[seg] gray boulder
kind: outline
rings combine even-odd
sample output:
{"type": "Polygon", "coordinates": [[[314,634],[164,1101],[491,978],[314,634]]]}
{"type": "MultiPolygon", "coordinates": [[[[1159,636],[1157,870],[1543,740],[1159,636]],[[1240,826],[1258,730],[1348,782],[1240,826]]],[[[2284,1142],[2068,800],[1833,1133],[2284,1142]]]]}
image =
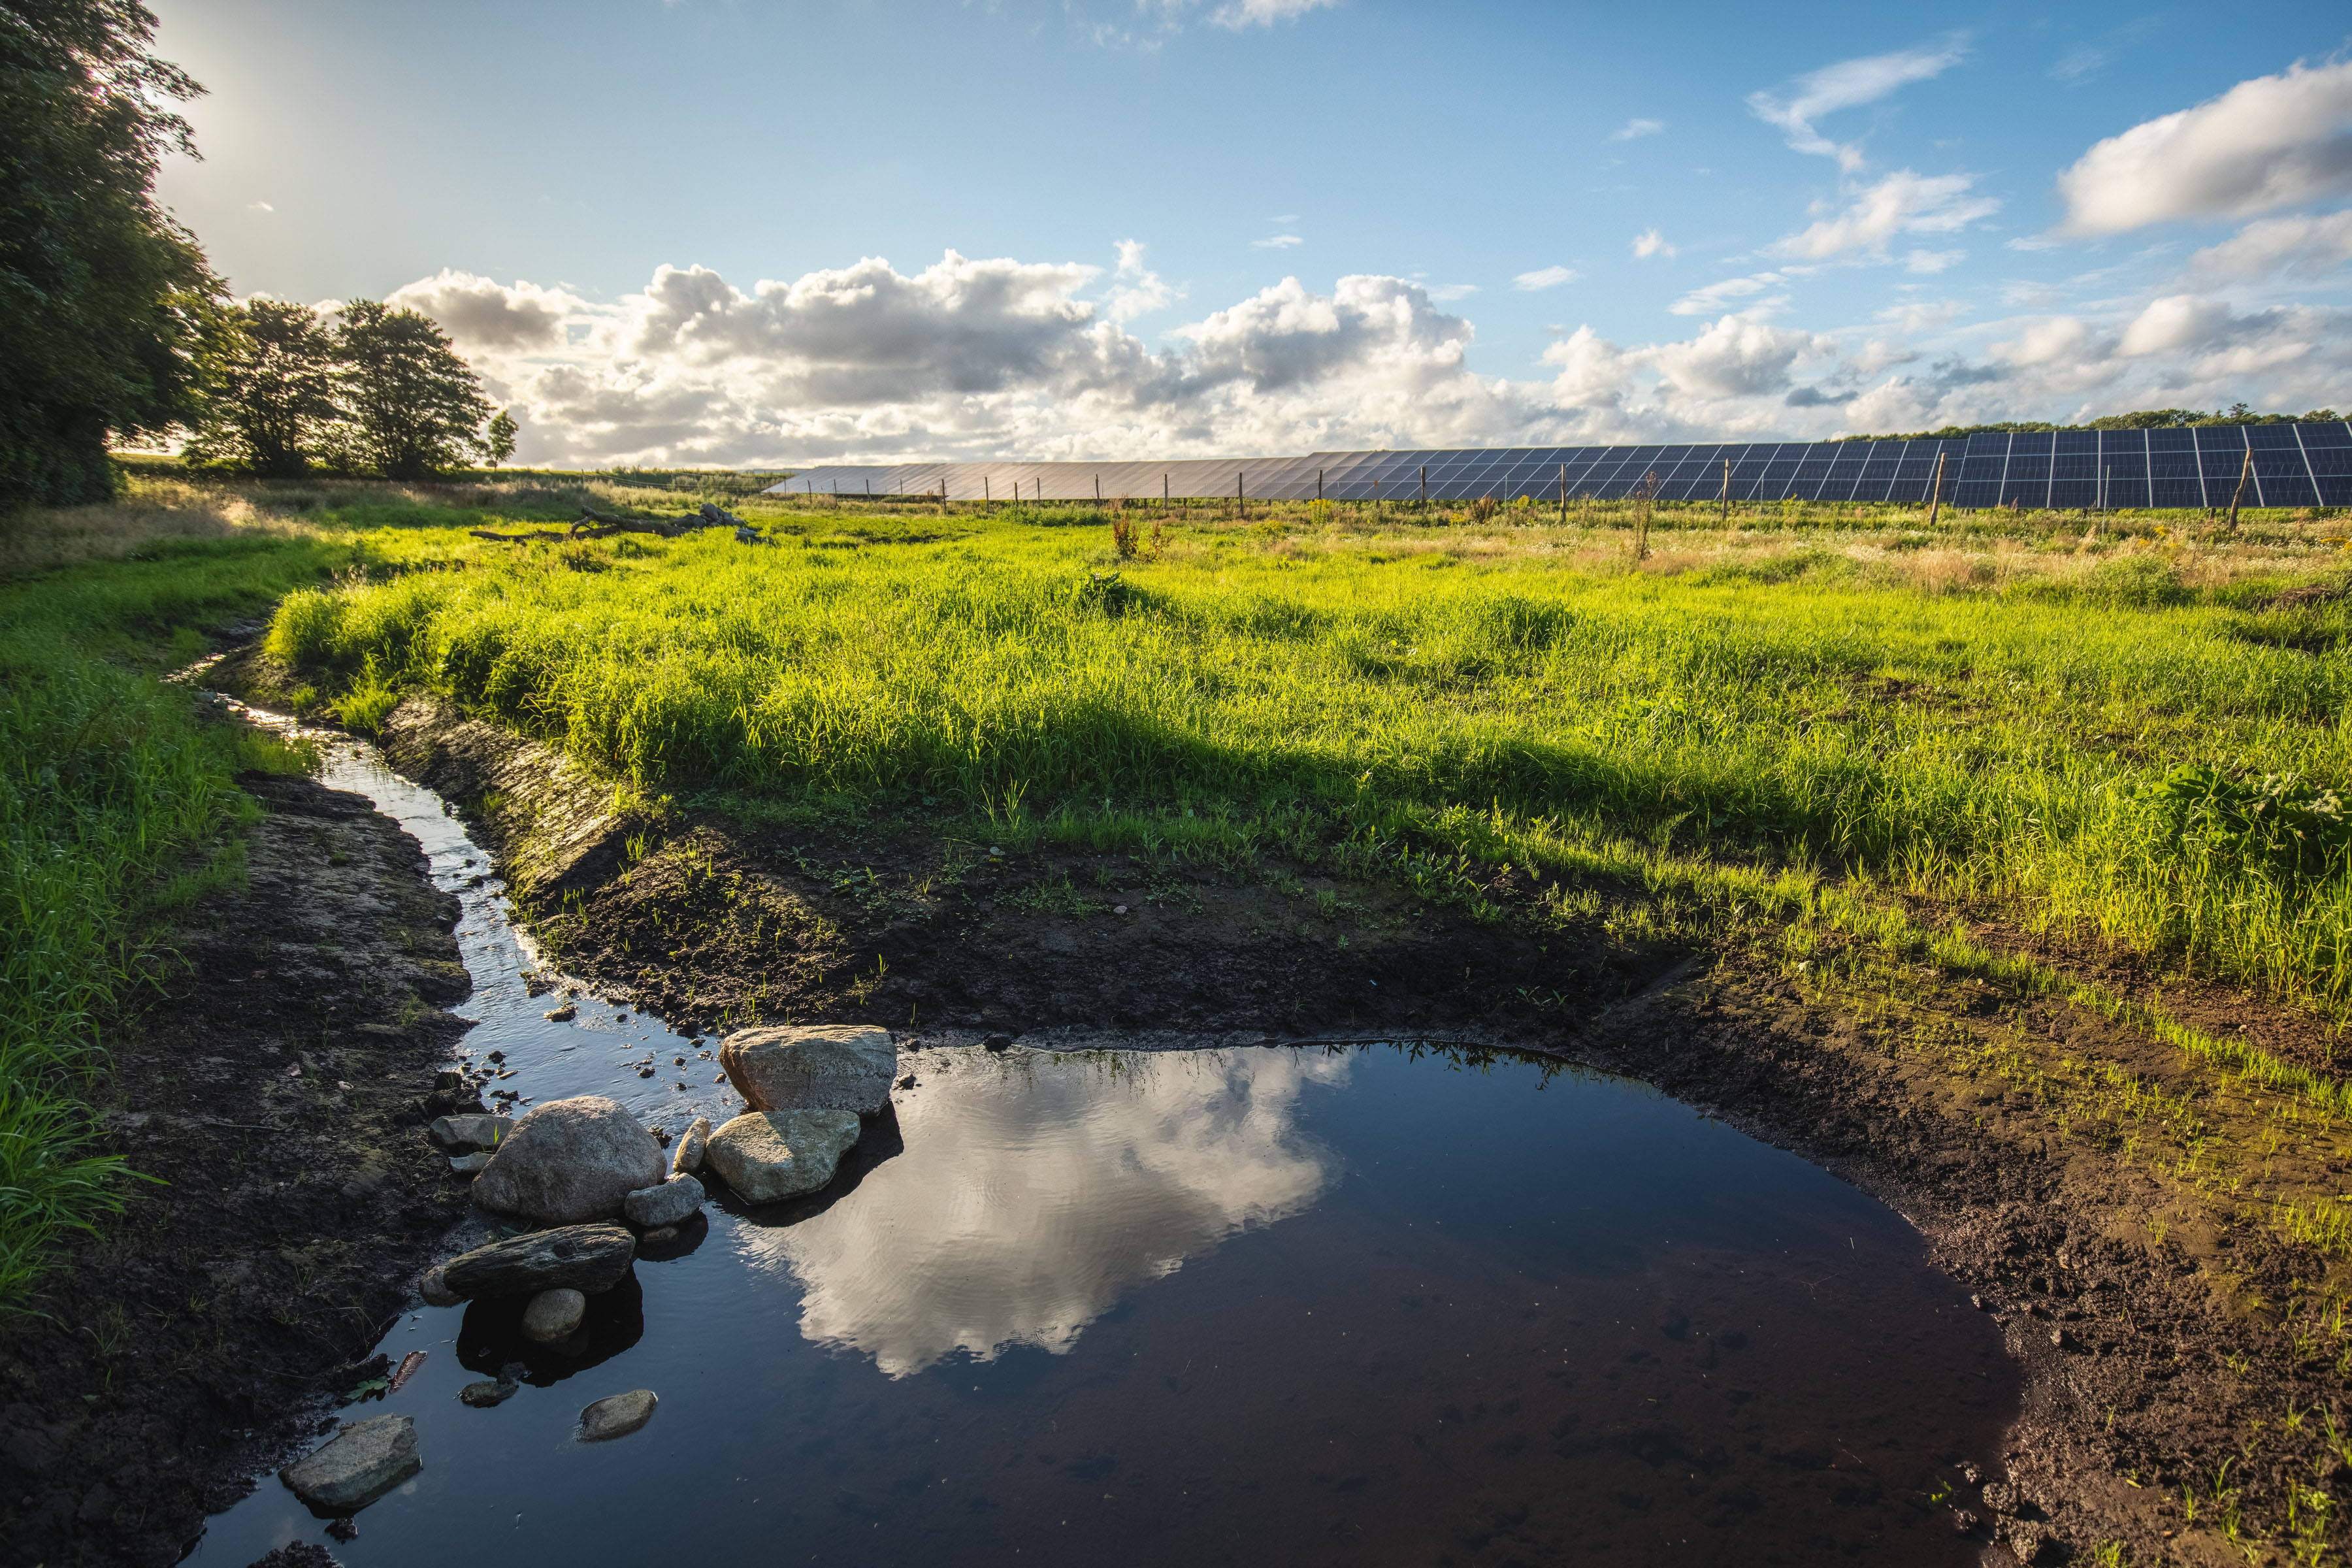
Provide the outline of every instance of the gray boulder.
{"type": "Polygon", "coordinates": [[[856,1142],[862,1129],[858,1113],[848,1109],[753,1111],[731,1120],[711,1135],[706,1163],[744,1200],[753,1204],[772,1202],[821,1189],[830,1183],[840,1159],[856,1142]]]}
{"type": "Polygon", "coordinates": [[[473,1200],[485,1208],[562,1226],[618,1214],[628,1193],[662,1182],[667,1167],[660,1143],[620,1103],[599,1095],[554,1100],[539,1107],[514,1124],[472,1186],[473,1200]]]}
{"type": "Polygon", "coordinates": [[[438,1268],[442,1290],[460,1298],[505,1298],[564,1288],[593,1294],[613,1288],[627,1274],[636,1246],[629,1230],[615,1225],[583,1225],[531,1233],[494,1242],[459,1256],[438,1268]]]}
{"type": "Polygon", "coordinates": [[[541,1343],[554,1344],[568,1339],[583,1321],[587,1304],[585,1295],[571,1288],[557,1288],[539,1292],[527,1305],[520,1326],[525,1337],[541,1343]]]}
{"type": "Polygon", "coordinates": [[[425,1273],[419,1281],[419,1295],[428,1305],[446,1308],[460,1304],[466,1299],[447,1288],[442,1268],[436,1267],[425,1273]]]}
{"type": "Polygon", "coordinates": [[[698,1117],[679,1140],[672,1156],[671,1169],[677,1174],[692,1174],[699,1172],[706,1154],[709,1141],[712,1131],[712,1124],[707,1117],[698,1117]]]}
{"type": "Polygon", "coordinates": [[[495,1149],[515,1124],[512,1118],[489,1114],[455,1114],[434,1119],[427,1134],[437,1148],[453,1156],[467,1155],[479,1151],[495,1149]]]}
{"type": "Polygon", "coordinates": [[[897,1051],[887,1030],[874,1026],[768,1026],[734,1032],[722,1042],[719,1058],[721,1068],[752,1110],[846,1110],[864,1115],[878,1114],[887,1105],[897,1071],[897,1051]]]}
{"type": "Polygon", "coordinates": [[[707,1194],[695,1176],[680,1174],[660,1184],[631,1193],[625,1201],[625,1214],[630,1224],[647,1230],[680,1225],[699,1210],[707,1194]]]}
{"type": "Polygon", "coordinates": [[[658,1402],[654,1391],[640,1389],[602,1399],[585,1407],[581,1415],[580,1440],[592,1442],[607,1440],[633,1433],[647,1424],[658,1402]]]}
{"type": "Polygon", "coordinates": [[[280,1471],[281,1479],[315,1514],[329,1518],[347,1516],[369,1505],[422,1471],[413,1420],[405,1415],[388,1415],[348,1426],[320,1449],[280,1471]]]}

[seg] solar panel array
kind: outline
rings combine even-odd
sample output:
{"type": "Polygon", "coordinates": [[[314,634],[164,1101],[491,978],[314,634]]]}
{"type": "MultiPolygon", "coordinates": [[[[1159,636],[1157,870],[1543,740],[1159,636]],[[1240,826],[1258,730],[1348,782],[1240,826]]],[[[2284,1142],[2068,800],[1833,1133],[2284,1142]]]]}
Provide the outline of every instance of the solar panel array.
{"type": "Polygon", "coordinates": [[[774,495],[936,496],[957,500],[1060,501],[1145,498],[1367,500],[1624,498],[1655,475],[1660,500],[1759,501],[1926,502],[1941,458],[1943,504],[1962,508],[2195,508],[2229,506],[2252,453],[2244,504],[2262,507],[2352,506],[2352,426],[2339,421],[2135,430],[1996,434],[1942,440],[1486,448],[1320,453],[1297,458],[1104,463],[976,463],[820,467],[799,472],[768,490],[774,495]]]}

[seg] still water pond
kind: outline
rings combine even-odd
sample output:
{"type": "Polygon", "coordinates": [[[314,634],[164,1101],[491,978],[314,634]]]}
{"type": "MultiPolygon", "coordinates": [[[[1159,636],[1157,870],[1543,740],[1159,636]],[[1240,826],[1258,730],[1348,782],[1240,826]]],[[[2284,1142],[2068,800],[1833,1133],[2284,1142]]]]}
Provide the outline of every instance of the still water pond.
{"type": "MultiPolygon", "coordinates": [[[[520,1339],[513,1306],[416,1310],[380,1347],[429,1357],[400,1394],[351,1413],[413,1415],[425,1468],[336,1544],[273,1478],[213,1522],[192,1562],[238,1568],[290,1539],[321,1541],[346,1564],[606,1563],[710,1557],[764,1563],[1973,1563],[1977,1552],[1930,1499],[1960,1461],[1995,1459],[2017,1383],[1997,1337],[1894,1214],[1832,1177],[1626,1080],[1389,1047],[1068,1053],[934,1047],[905,1051],[893,1128],[871,1131],[832,1190],[793,1206],[744,1213],[721,1206],[593,1306],[590,1348],[568,1360],[520,1339]],[[604,1446],[572,1440],[583,1405],[638,1386],[662,1400],[646,1430],[604,1446]],[[496,1409],[462,1406],[457,1390],[515,1360],[531,1367],[520,1394],[496,1409]]],[[[439,882],[463,893],[474,1061],[501,1049],[523,1095],[609,1094],[670,1129],[739,1108],[700,1047],[584,994],[575,1023],[546,1023],[485,860],[435,798],[341,744],[329,782],[369,794],[425,842],[439,882]]]]}

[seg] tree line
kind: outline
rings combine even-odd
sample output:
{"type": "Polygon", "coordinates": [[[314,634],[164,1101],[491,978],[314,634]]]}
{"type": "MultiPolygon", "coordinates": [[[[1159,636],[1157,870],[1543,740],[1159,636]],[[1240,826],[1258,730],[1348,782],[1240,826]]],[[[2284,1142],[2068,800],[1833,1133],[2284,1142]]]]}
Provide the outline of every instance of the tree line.
{"type": "Polygon", "coordinates": [[[214,311],[199,353],[194,432],[183,453],[188,463],[272,477],[298,476],[316,467],[399,479],[423,479],[474,460],[496,465],[512,453],[517,427],[508,412],[490,408],[475,375],[429,317],[366,300],[343,306],[331,323],[309,307],[259,298],[214,311]]]}
{"type": "Polygon", "coordinates": [[[194,459],[257,473],[289,474],[316,466],[410,480],[511,453],[515,425],[483,398],[477,377],[428,317],[376,301],[356,301],[328,321],[302,307],[259,300],[236,305],[194,237],[153,201],[153,177],[167,153],[195,153],[187,121],[171,108],[203,92],[188,74],[150,52],[157,19],[139,0],[0,0],[0,517],[25,507],[106,500],[120,482],[110,448],[186,435],[194,459]]]}

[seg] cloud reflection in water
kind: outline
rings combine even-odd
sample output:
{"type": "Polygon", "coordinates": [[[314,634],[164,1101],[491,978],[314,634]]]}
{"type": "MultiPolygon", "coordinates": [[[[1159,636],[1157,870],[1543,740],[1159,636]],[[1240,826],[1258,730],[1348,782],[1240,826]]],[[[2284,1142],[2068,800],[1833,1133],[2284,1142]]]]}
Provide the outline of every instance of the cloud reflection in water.
{"type": "Polygon", "coordinates": [[[1066,1056],[935,1050],[914,1059],[922,1085],[897,1098],[906,1152],[877,1167],[844,1201],[788,1228],[743,1232],[752,1261],[788,1268],[804,1289],[801,1330],[810,1340],[869,1354],[888,1377],[910,1376],[958,1350],[983,1361],[1019,1344],[1062,1353],[1133,1284],[1162,1277],[1244,1226],[1280,1220],[1309,1207],[1338,1171],[1337,1158],[1292,1126],[1306,1086],[1344,1082],[1350,1059],[1283,1048],[1223,1052],[1066,1056]]]}

